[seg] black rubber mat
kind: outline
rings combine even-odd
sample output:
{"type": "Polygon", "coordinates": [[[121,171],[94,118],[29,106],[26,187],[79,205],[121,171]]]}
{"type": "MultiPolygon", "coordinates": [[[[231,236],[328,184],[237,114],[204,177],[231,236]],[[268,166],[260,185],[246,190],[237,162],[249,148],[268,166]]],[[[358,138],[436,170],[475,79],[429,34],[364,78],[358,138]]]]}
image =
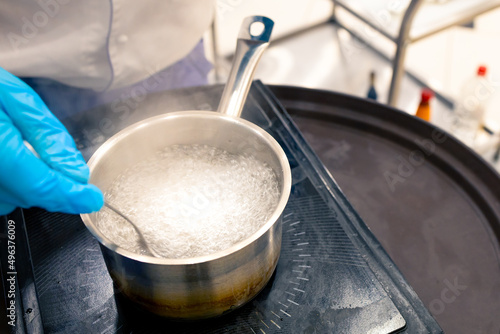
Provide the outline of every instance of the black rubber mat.
{"type": "MultiPolygon", "coordinates": [[[[266,87],[257,82],[253,87],[243,116],[270,132],[282,145],[291,164],[293,181],[291,197],[284,213],[282,253],[274,276],[264,290],[252,301],[242,308],[215,320],[192,323],[173,323],[148,314],[138,309],[114,289],[96,240],[88,233],[79,216],[50,213],[37,209],[25,210],[25,218],[31,252],[41,318],[45,332],[50,333],[329,333],[366,333],[371,331],[386,333],[397,331],[411,333],[441,333],[441,330],[379,244],[354,211],[324,167],[306,143],[289,117],[266,87]]],[[[200,109],[215,109],[221,92],[221,87],[205,87],[184,91],[150,95],[140,105],[140,109],[133,112],[122,122],[118,121],[120,114],[107,107],[78,116],[68,121],[67,125],[87,157],[112,133],[105,133],[95,122],[107,117],[115,122],[114,132],[138,119],[173,110],[200,109]]]]}
{"type": "Polygon", "coordinates": [[[379,240],[430,311],[447,333],[500,333],[500,180],[500,176],[479,157],[448,134],[414,117],[379,104],[340,94],[329,92],[287,87],[272,87],[273,91],[292,116],[304,136],[336,180],[348,199],[379,240]]]}

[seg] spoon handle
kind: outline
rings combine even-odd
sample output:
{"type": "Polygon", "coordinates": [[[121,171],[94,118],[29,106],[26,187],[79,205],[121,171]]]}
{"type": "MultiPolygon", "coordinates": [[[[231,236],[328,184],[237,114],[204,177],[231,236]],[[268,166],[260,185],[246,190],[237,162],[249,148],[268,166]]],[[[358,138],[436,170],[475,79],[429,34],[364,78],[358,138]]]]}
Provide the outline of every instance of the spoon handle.
{"type": "Polygon", "coordinates": [[[114,205],[112,205],[105,201],[104,205],[113,212],[121,217],[125,220],[133,227],[139,238],[139,241],[142,247],[151,255],[155,257],[162,257],[150,247],[149,246],[143,235],[139,229],[134,222],[133,222],[125,215],[119,210],[114,207],[114,205]]]}

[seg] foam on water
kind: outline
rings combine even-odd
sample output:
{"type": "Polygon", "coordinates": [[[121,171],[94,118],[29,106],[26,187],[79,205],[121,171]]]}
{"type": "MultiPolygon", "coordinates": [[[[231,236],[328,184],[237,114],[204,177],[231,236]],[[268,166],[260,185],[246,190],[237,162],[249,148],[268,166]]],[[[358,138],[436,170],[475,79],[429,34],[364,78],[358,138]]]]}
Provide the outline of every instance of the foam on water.
{"type": "MultiPolygon", "coordinates": [[[[162,150],[152,158],[142,161],[126,170],[115,179],[105,195],[106,199],[136,223],[150,246],[163,257],[172,259],[202,256],[226,249],[256,232],[267,220],[273,212],[279,200],[279,188],[276,175],[269,166],[250,155],[235,155],[214,147],[203,145],[175,145],[162,150]]],[[[134,229],[120,217],[104,207],[97,215],[97,226],[104,235],[121,247],[137,253],[145,253],[140,248],[134,229]]]]}

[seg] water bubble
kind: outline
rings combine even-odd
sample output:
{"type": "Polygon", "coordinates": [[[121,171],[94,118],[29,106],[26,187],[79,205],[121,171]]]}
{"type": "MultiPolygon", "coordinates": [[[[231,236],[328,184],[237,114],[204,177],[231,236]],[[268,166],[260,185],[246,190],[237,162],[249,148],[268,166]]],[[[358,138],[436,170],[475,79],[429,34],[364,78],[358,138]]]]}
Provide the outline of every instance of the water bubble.
{"type": "MultiPolygon", "coordinates": [[[[140,162],[126,170],[115,179],[105,195],[107,200],[115,204],[139,226],[148,241],[158,253],[167,258],[186,258],[205,255],[229,248],[236,243],[247,238],[264,225],[276,206],[279,199],[279,188],[275,173],[269,166],[250,155],[235,155],[214,147],[203,145],[174,145],[159,152],[149,159],[140,162]]],[[[97,225],[101,232],[121,247],[137,253],[143,254],[134,231],[122,218],[106,210],[102,210],[97,215],[97,225]]]]}

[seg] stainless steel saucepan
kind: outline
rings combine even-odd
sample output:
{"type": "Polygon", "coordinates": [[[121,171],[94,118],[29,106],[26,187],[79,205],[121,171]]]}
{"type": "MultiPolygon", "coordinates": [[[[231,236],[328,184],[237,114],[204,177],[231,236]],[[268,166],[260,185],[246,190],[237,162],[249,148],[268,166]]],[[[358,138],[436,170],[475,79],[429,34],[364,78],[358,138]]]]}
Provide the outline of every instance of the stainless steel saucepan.
{"type": "Polygon", "coordinates": [[[281,218],[290,193],[291,177],[289,163],[280,145],[266,132],[258,126],[239,117],[251,83],[256,66],[270,38],[273,21],[265,17],[255,16],[245,19],[239,35],[233,66],[217,112],[211,111],[186,111],[169,113],[144,120],[123,130],[111,138],[99,148],[89,161],[91,176],[90,181],[105,192],[116,176],[129,167],[170,145],[183,144],[204,144],[220,148],[234,154],[250,153],[273,169],[277,177],[281,194],[279,202],[267,222],[251,236],[227,249],[207,256],[185,259],[168,259],[136,254],[119,247],[103,235],[96,226],[96,213],[81,215],[85,225],[98,240],[109,272],[117,287],[130,299],[145,309],[165,317],[179,319],[200,319],[221,315],[244,304],[254,297],[266,285],[275,269],[280,254],[282,233],[281,218]],[[252,33],[254,24],[264,25],[263,32],[252,33]]]}

